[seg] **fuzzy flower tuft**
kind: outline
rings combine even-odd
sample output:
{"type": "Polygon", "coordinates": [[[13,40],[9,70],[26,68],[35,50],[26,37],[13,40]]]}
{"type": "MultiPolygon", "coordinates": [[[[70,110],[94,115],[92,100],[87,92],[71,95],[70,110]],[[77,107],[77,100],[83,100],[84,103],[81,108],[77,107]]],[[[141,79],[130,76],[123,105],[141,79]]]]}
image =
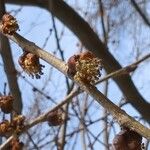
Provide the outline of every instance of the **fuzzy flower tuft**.
{"type": "Polygon", "coordinates": [[[2,32],[5,34],[13,35],[19,28],[19,26],[16,19],[11,15],[8,13],[7,13],[3,15],[2,20],[2,32]]]}
{"type": "Polygon", "coordinates": [[[0,136],[5,136],[6,137],[11,135],[13,131],[12,127],[10,126],[10,122],[8,120],[4,120],[4,121],[0,123],[0,136]]]}
{"type": "Polygon", "coordinates": [[[85,82],[86,83],[94,84],[99,78],[101,75],[100,71],[102,68],[102,63],[101,59],[100,59],[96,57],[95,56],[95,55],[88,51],[82,53],[81,54],[72,56],[68,61],[68,74],[74,77],[76,80],[85,82]]]}
{"type": "Polygon", "coordinates": [[[123,128],[118,134],[117,134],[113,140],[112,150],[125,150],[123,149],[130,150],[142,150],[143,145],[142,144],[142,139],[141,135],[140,135],[134,131],[128,128],[124,127],[123,128]]]}
{"type": "Polygon", "coordinates": [[[25,116],[21,115],[17,115],[19,116],[14,117],[12,121],[11,122],[11,127],[14,129],[15,133],[19,134],[24,128],[25,116]]]}
{"type": "Polygon", "coordinates": [[[19,141],[19,139],[17,138],[13,138],[9,146],[9,149],[14,150],[23,150],[24,143],[19,141]]]}
{"type": "Polygon", "coordinates": [[[26,73],[30,75],[28,76],[32,76],[32,78],[36,77],[38,79],[40,78],[42,74],[43,74],[42,69],[44,66],[40,64],[39,59],[36,55],[28,52],[24,52],[22,56],[20,56],[19,61],[20,66],[21,66],[26,73]]]}
{"type": "Polygon", "coordinates": [[[19,116],[14,117],[11,121],[5,120],[4,121],[0,123],[0,136],[2,136],[9,137],[12,133],[16,132],[14,133],[19,134],[24,128],[25,117],[21,115],[17,115],[19,116]]]}

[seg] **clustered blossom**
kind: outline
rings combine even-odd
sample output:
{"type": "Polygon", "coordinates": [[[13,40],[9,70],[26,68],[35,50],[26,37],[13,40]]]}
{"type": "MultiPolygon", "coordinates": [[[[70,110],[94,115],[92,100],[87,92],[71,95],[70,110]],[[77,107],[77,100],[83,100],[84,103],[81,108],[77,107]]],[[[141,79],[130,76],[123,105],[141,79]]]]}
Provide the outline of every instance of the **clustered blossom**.
{"type": "Polygon", "coordinates": [[[32,78],[36,77],[38,79],[40,78],[42,74],[43,74],[42,69],[44,66],[40,64],[39,59],[36,55],[29,52],[26,52],[26,51],[20,56],[19,61],[19,63],[20,65],[27,74],[30,74],[28,75],[33,77],[32,78]]]}
{"type": "Polygon", "coordinates": [[[62,110],[60,109],[49,113],[47,117],[47,119],[49,126],[57,126],[62,125],[65,121],[64,114],[62,110]]]}
{"type": "Polygon", "coordinates": [[[7,13],[3,15],[2,20],[2,32],[5,34],[13,35],[19,28],[19,26],[16,19],[11,15],[8,13],[7,13]]]}
{"type": "Polygon", "coordinates": [[[12,119],[12,121],[5,120],[0,123],[0,136],[2,136],[9,137],[12,133],[16,132],[14,133],[19,134],[24,128],[25,117],[21,115],[17,116],[12,119]]]}
{"type": "Polygon", "coordinates": [[[0,136],[3,136],[8,137],[12,134],[13,130],[11,126],[9,121],[8,120],[4,120],[4,121],[0,123],[0,136]]]}
{"type": "Polygon", "coordinates": [[[25,117],[22,115],[17,115],[19,116],[14,117],[12,121],[11,120],[11,125],[16,133],[19,134],[24,128],[25,117]]]}
{"type": "Polygon", "coordinates": [[[121,131],[117,134],[113,140],[113,143],[112,150],[142,150],[142,139],[141,135],[140,135],[132,130],[128,128],[123,128],[122,131],[121,131]]]}
{"type": "Polygon", "coordinates": [[[13,96],[9,96],[11,95],[7,96],[0,96],[0,107],[2,111],[3,112],[7,114],[12,112],[13,108],[13,103],[14,99],[13,96]]]}
{"type": "Polygon", "coordinates": [[[95,55],[88,51],[82,53],[81,54],[72,56],[68,61],[68,74],[74,77],[76,80],[81,81],[92,84],[96,82],[99,78],[101,75],[100,71],[102,68],[102,63],[101,59],[98,58],[94,56],[95,55]]]}
{"type": "Polygon", "coordinates": [[[11,142],[8,148],[12,150],[23,150],[23,146],[24,146],[23,142],[20,142],[18,138],[13,138],[11,141],[11,142]]]}
{"type": "Polygon", "coordinates": [[[13,138],[9,144],[6,148],[6,150],[23,150],[24,143],[19,141],[19,138],[13,138]]]}

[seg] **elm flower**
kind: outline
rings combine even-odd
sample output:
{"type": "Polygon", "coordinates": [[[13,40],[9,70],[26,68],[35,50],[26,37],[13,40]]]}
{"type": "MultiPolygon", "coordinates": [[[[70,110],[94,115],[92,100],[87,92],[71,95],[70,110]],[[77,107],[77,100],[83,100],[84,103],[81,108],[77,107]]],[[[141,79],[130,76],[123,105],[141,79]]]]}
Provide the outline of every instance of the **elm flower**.
{"type": "Polygon", "coordinates": [[[84,52],[79,54],[80,55],[75,55],[71,57],[70,58],[68,61],[68,75],[72,76],[73,77],[78,81],[82,81],[86,83],[94,84],[99,78],[101,75],[100,71],[102,68],[102,63],[101,59],[97,58],[95,55],[88,51],[84,52]]]}
{"type": "Polygon", "coordinates": [[[42,74],[43,74],[42,69],[44,66],[40,64],[39,59],[36,55],[29,52],[24,52],[22,56],[20,56],[19,61],[18,61],[20,65],[27,74],[30,74],[28,75],[33,77],[32,78],[36,77],[38,79],[40,78],[42,74]]]}
{"type": "Polygon", "coordinates": [[[3,15],[2,20],[2,32],[5,34],[13,35],[19,28],[19,26],[17,22],[16,18],[15,18],[11,15],[8,13],[7,13],[3,15]]]}

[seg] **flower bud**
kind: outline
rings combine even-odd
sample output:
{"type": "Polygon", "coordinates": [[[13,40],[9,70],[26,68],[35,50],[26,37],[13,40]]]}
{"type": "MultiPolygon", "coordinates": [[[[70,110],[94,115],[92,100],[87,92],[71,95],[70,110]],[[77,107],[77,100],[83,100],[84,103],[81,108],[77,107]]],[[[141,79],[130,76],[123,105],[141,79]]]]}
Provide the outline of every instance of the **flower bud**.
{"type": "Polygon", "coordinates": [[[21,55],[18,61],[20,65],[27,74],[30,74],[28,75],[33,77],[32,78],[36,77],[38,79],[40,78],[42,74],[43,74],[42,69],[44,66],[40,64],[39,59],[36,55],[29,52],[24,52],[23,55],[21,55]]]}
{"type": "Polygon", "coordinates": [[[96,57],[95,56],[95,55],[88,51],[84,52],[79,54],[80,55],[75,55],[69,58],[68,63],[68,75],[70,75],[76,79],[76,80],[85,82],[86,83],[94,84],[99,78],[101,75],[100,71],[102,68],[102,64],[100,59],[96,57]]]}
{"type": "Polygon", "coordinates": [[[11,113],[13,109],[13,102],[14,100],[12,96],[0,96],[0,107],[3,112],[7,114],[7,113],[11,113]]]}
{"type": "Polygon", "coordinates": [[[49,126],[58,126],[63,124],[65,120],[64,117],[64,112],[63,114],[62,110],[59,109],[59,110],[51,112],[48,114],[47,119],[49,126]]]}
{"type": "Polygon", "coordinates": [[[3,15],[2,20],[2,32],[5,34],[13,35],[19,28],[18,24],[16,20],[13,16],[8,13],[7,13],[3,15]]]}

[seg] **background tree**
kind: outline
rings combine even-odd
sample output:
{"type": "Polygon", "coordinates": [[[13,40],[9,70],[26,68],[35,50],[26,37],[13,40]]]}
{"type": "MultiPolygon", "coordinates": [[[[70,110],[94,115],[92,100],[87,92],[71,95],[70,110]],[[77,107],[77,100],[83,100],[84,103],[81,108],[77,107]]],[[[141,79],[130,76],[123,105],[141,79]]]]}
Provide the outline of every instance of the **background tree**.
{"type": "MultiPolygon", "coordinates": [[[[126,1],[108,0],[109,1],[97,0],[92,1],[88,0],[77,1],[79,0],[68,1],[56,0],[35,1],[15,0],[2,0],[0,6],[0,11],[1,19],[5,12],[9,12],[17,18],[20,29],[18,33],[28,40],[27,41],[17,34],[10,36],[0,34],[1,38],[1,84],[0,90],[2,95],[6,95],[10,92],[14,98],[13,108],[19,114],[23,113],[27,120],[27,129],[34,125],[30,130],[26,130],[20,138],[22,138],[26,149],[92,149],[109,149],[112,143],[112,139],[118,131],[118,122],[140,133],[148,139],[150,136],[149,130],[136,124],[133,119],[129,120],[131,124],[115,112],[119,108],[100,100],[110,100],[120,107],[137,120],[147,126],[150,121],[150,105],[148,100],[150,96],[148,90],[150,72],[148,71],[149,63],[149,32],[149,2],[145,0],[138,1],[130,0],[126,1]],[[66,62],[72,55],[82,53],[86,48],[102,60],[103,66],[102,76],[96,89],[82,83],[78,83],[82,90],[87,92],[80,94],[78,87],[74,82],[62,74],[67,75],[66,66],[62,60],[66,62]],[[44,73],[39,80],[33,79],[27,75],[22,70],[18,64],[18,57],[22,54],[22,50],[30,51],[43,59],[40,63],[46,67],[42,70],[44,73]],[[45,117],[39,116],[49,110],[53,108],[62,112],[53,113],[48,114],[50,121],[50,127],[45,123],[41,123],[37,125],[37,123],[45,121],[45,117]],[[49,53],[59,57],[62,61],[53,58],[49,53]],[[134,64],[117,72],[114,72],[125,66],[132,64],[134,64]],[[103,92],[109,99],[101,95],[97,89],[103,92]],[[13,44],[8,38],[16,42],[19,46],[13,44]],[[41,118],[37,121],[33,120],[38,117],[41,118]],[[47,49],[47,53],[41,49],[47,49]],[[101,105],[95,102],[96,99],[101,105]],[[54,119],[59,117],[59,121],[54,119]],[[63,113],[63,119],[60,117],[63,113]],[[60,124],[57,127],[53,125],[60,124]],[[64,99],[63,103],[60,102],[64,99]]],[[[146,149],[148,149],[148,142],[145,138],[144,140],[146,149]]],[[[10,116],[2,114],[2,120],[10,116]]],[[[121,114],[127,115],[120,110],[121,114]]]]}

